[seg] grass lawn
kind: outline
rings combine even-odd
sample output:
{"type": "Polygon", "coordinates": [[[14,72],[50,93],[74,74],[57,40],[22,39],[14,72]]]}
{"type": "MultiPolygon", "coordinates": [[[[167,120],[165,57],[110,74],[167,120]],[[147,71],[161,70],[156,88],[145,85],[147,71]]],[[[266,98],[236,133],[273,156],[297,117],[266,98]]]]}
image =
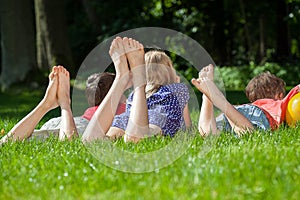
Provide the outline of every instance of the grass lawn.
{"type": "MultiPolygon", "coordinates": [[[[281,127],[277,132],[256,132],[238,139],[232,135],[223,133],[220,137],[211,138],[204,140],[196,134],[190,137],[190,143],[177,160],[169,165],[151,172],[139,173],[127,173],[119,171],[105,165],[95,156],[78,139],[70,142],[62,142],[53,137],[43,142],[36,141],[9,143],[0,148],[0,199],[273,199],[299,199],[300,195],[300,127],[292,128],[281,127]]],[[[0,93],[0,129],[6,132],[38,103],[41,98],[42,92],[21,92],[17,94],[0,93]]],[[[173,140],[159,137],[155,139],[151,138],[138,144],[126,144],[121,140],[113,143],[114,147],[130,153],[139,152],[154,152],[158,149],[167,147],[173,140]]],[[[145,166],[151,163],[137,161],[132,157],[131,164],[145,166]]],[[[44,121],[58,114],[57,109],[46,115],[44,121]]],[[[108,152],[112,157],[117,155],[108,152]]]]}

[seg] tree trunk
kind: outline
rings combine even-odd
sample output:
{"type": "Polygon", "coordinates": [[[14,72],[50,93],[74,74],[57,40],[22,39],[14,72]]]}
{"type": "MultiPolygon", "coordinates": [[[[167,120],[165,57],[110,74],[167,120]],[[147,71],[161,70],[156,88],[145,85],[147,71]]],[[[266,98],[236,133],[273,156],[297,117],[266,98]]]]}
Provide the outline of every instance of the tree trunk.
{"type": "Polygon", "coordinates": [[[225,24],[224,24],[226,16],[225,15],[224,3],[223,0],[220,0],[210,4],[214,7],[209,11],[212,12],[207,14],[210,15],[215,23],[213,35],[214,40],[213,40],[215,48],[216,53],[219,61],[218,65],[225,65],[230,64],[226,61],[228,61],[228,56],[226,46],[227,48],[227,38],[225,34],[225,24]]]}
{"type": "Polygon", "coordinates": [[[265,37],[264,22],[265,21],[264,16],[262,13],[259,18],[259,35],[260,40],[259,47],[260,51],[259,56],[260,62],[262,62],[265,56],[265,37]]]}
{"type": "Polygon", "coordinates": [[[285,59],[290,56],[290,48],[289,33],[289,29],[287,21],[285,18],[286,18],[288,14],[286,1],[284,0],[277,0],[277,44],[276,59],[280,61],[280,60],[285,59]]]}
{"type": "Polygon", "coordinates": [[[100,34],[101,33],[101,29],[100,26],[101,25],[98,15],[97,17],[97,13],[95,9],[95,8],[92,3],[93,3],[92,1],[88,0],[81,0],[81,2],[84,8],[86,14],[91,24],[93,32],[96,34],[100,34]]]}
{"type": "Polygon", "coordinates": [[[37,61],[39,69],[46,69],[51,68],[55,65],[63,65],[68,68],[69,72],[74,72],[70,46],[68,41],[66,21],[64,13],[64,6],[63,1],[59,0],[35,0],[36,27],[37,35],[37,61]]]}
{"type": "Polygon", "coordinates": [[[1,33],[1,75],[0,80],[2,89],[6,89],[13,83],[24,80],[29,70],[35,68],[36,64],[35,49],[34,19],[33,12],[33,2],[30,0],[0,0],[1,18],[1,25],[0,29],[1,33]]]}
{"type": "MultiPolygon", "coordinates": [[[[2,43],[1,40],[2,42],[1,35],[1,13],[0,16],[0,78],[1,80],[2,66],[2,54],[1,43],[2,43]]],[[[1,10],[0,8],[0,11],[2,14],[1,10]]],[[[1,6],[1,1],[0,4],[1,6]]],[[[0,84],[1,86],[1,82],[0,84]]]]}
{"type": "Polygon", "coordinates": [[[249,30],[248,25],[246,13],[245,8],[244,2],[243,0],[239,0],[240,4],[240,8],[242,16],[244,20],[244,30],[245,34],[246,46],[245,45],[246,52],[248,55],[247,57],[249,61],[249,51],[253,50],[252,49],[252,43],[249,30]]]}

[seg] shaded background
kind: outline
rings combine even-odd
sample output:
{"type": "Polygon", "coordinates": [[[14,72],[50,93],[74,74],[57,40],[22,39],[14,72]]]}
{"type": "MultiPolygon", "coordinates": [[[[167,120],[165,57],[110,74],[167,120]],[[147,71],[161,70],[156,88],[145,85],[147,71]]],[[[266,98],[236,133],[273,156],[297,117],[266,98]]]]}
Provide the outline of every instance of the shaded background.
{"type": "MultiPolygon", "coordinates": [[[[121,1],[113,0],[107,1],[101,0],[0,0],[1,21],[0,26],[1,53],[0,82],[2,90],[7,89],[14,83],[29,84],[33,82],[42,83],[47,75],[50,68],[54,65],[60,64],[66,66],[71,73],[72,78],[75,78],[77,72],[84,59],[93,48],[107,38],[120,32],[139,27],[163,27],[184,33],[200,43],[208,52],[225,75],[231,75],[226,82],[230,83],[236,81],[235,76],[241,78],[240,82],[246,81],[254,70],[262,71],[266,69],[275,72],[287,81],[289,85],[299,83],[300,63],[300,28],[299,24],[300,16],[300,0],[276,0],[272,1],[262,0],[253,0],[249,1],[243,0],[139,0],[121,1]]],[[[182,71],[188,79],[195,76],[195,69],[187,65],[178,55],[170,55],[178,71],[182,71]]]]}

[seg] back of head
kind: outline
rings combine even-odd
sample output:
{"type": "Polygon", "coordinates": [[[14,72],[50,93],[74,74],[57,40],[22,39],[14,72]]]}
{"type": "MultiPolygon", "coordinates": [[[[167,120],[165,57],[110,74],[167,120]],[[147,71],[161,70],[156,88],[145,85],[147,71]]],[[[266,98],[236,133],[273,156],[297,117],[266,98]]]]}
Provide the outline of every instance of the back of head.
{"type": "Polygon", "coordinates": [[[100,104],[108,92],[115,78],[115,74],[107,72],[102,72],[104,73],[96,73],[89,76],[86,82],[86,88],[85,92],[86,96],[89,106],[95,106],[100,105],[100,104]]]}
{"type": "Polygon", "coordinates": [[[284,96],[285,94],[285,83],[283,80],[269,72],[263,72],[255,77],[251,80],[250,81],[246,87],[245,91],[246,95],[250,102],[253,102],[259,99],[265,99],[265,98],[277,100],[279,96],[284,96]]]}
{"type": "Polygon", "coordinates": [[[149,50],[145,55],[146,74],[147,80],[146,92],[147,94],[151,93],[151,94],[155,92],[160,86],[169,84],[174,83],[176,83],[176,72],[174,68],[173,67],[172,62],[168,55],[164,52],[160,50],[149,50]]]}

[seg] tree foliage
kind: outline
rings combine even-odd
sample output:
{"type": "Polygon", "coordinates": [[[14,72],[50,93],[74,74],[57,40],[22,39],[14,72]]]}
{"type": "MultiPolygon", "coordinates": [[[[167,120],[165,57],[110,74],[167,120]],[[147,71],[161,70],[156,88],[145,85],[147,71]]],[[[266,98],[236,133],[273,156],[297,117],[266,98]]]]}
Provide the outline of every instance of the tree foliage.
{"type": "MultiPolygon", "coordinates": [[[[90,0],[89,3],[94,9],[93,16],[98,21],[96,25],[96,20],[89,20],[86,10],[80,4],[85,1],[83,0],[70,12],[77,12],[76,17],[72,13],[68,13],[68,18],[74,20],[68,25],[72,34],[73,47],[82,46],[77,39],[80,38],[83,45],[87,49],[82,51],[86,53],[99,42],[112,35],[132,28],[150,26],[164,27],[176,30],[188,35],[200,43],[212,56],[218,65],[243,65],[250,62],[261,63],[269,61],[285,62],[299,59],[299,39],[300,2],[296,0],[261,1],[257,0],[250,1],[242,0],[212,0],[208,1],[190,0],[140,0],[124,1],[120,2],[115,0],[107,1],[90,0]],[[97,31],[91,31],[97,27],[97,31]]],[[[68,0],[67,5],[71,4],[74,1],[68,0]]]]}
{"type": "MultiPolygon", "coordinates": [[[[47,38],[49,43],[56,43],[65,47],[63,51],[67,52],[70,44],[73,63],[74,74],[90,51],[98,44],[110,36],[132,28],[153,26],[167,28],[182,32],[196,40],[207,50],[218,66],[244,66],[249,64],[262,65],[267,62],[276,62],[283,65],[297,63],[300,59],[300,31],[299,27],[300,13],[300,0],[278,0],[274,1],[260,0],[189,0],[136,0],[124,1],[112,0],[108,1],[102,0],[51,0],[42,2],[57,2],[56,6],[49,10],[42,25],[48,20],[52,20],[59,15],[61,20],[56,20],[44,33],[49,33],[54,30],[61,34],[66,34],[66,40],[57,40],[53,38],[47,38]],[[61,26],[62,18],[66,18],[66,26],[61,26]]],[[[172,59],[176,62],[176,68],[189,74],[194,73],[177,55],[172,55],[172,59]]],[[[42,9],[35,7],[35,15],[37,19],[34,23],[38,25],[36,29],[37,41],[39,37],[39,13],[42,9]]],[[[1,48],[3,65],[5,59],[3,55],[3,48],[1,48]]],[[[1,0],[1,5],[6,0],[1,0]]],[[[44,49],[46,44],[41,44],[44,49]]],[[[0,39],[3,43],[3,35],[0,39]]],[[[52,61],[47,65],[53,65],[52,61]]]]}

